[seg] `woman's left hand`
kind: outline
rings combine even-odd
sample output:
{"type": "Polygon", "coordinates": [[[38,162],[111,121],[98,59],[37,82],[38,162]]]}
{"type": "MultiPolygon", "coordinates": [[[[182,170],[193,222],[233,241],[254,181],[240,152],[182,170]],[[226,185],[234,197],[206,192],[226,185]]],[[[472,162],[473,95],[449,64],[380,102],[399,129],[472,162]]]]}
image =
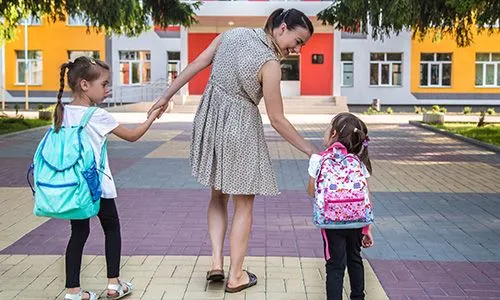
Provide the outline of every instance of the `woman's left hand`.
{"type": "Polygon", "coordinates": [[[160,111],[157,117],[158,118],[160,118],[164,112],[165,112],[168,107],[168,105],[169,99],[168,99],[164,97],[159,98],[156,103],[152,106],[148,112],[148,120],[151,115],[156,109],[159,109],[160,111]]]}

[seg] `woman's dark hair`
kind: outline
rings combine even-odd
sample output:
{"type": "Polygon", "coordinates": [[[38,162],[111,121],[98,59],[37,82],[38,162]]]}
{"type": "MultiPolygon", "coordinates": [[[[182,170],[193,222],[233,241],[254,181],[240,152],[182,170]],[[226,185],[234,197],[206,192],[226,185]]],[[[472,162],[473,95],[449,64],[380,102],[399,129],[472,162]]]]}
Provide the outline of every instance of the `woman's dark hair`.
{"type": "Polygon", "coordinates": [[[75,58],[74,62],[68,62],[61,65],[60,70],[60,88],[57,97],[57,101],[53,116],[54,124],[54,131],[58,132],[62,125],[64,110],[64,106],[62,102],[63,90],[64,90],[66,70],[68,70],[67,75],[67,81],[70,88],[74,93],[78,93],[80,90],[80,81],[85,80],[90,82],[99,78],[102,70],[110,70],[109,66],[104,62],[99,60],[83,56],[75,58]]]}
{"type": "Polygon", "coordinates": [[[282,23],[286,24],[289,30],[292,30],[298,27],[301,27],[308,30],[311,35],[314,33],[314,28],[312,23],[308,17],[302,12],[296,9],[285,9],[281,8],[277,9],[271,13],[266,22],[264,29],[266,33],[271,34],[273,29],[279,27],[282,23]]]}
{"type": "Polygon", "coordinates": [[[372,169],[371,162],[369,158],[368,147],[368,142],[369,140],[367,127],[364,122],[354,115],[350,113],[340,113],[333,118],[330,135],[332,135],[336,132],[337,141],[344,145],[349,153],[356,154],[364,164],[371,175],[372,169]]]}

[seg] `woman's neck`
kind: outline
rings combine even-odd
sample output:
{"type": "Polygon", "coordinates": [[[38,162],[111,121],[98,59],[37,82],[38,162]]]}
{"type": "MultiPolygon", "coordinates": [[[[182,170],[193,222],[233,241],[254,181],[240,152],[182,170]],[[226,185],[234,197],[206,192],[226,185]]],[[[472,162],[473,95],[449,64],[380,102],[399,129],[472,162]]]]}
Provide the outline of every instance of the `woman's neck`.
{"type": "Polygon", "coordinates": [[[282,59],[284,57],[283,54],[276,41],[272,34],[272,33],[270,34],[266,34],[267,39],[268,39],[273,47],[275,52],[278,57],[278,59],[282,59]]]}

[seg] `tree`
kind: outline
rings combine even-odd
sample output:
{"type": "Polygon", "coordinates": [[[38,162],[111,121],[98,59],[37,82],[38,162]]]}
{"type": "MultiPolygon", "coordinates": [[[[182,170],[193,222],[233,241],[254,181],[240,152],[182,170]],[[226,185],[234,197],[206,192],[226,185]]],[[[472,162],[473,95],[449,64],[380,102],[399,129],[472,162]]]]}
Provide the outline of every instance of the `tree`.
{"type": "Polygon", "coordinates": [[[91,26],[109,33],[125,34],[130,36],[139,34],[149,29],[151,17],[158,26],[165,27],[170,24],[181,24],[187,27],[196,21],[194,10],[199,7],[200,2],[187,3],[176,0],[0,0],[0,19],[3,19],[4,25],[0,31],[0,41],[12,39],[20,20],[30,16],[46,16],[52,21],[65,21],[67,16],[79,16],[91,26]]]}
{"type": "Polygon", "coordinates": [[[404,30],[413,30],[413,37],[423,38],[431,33],[434,38],[445,35],[452,36],[458,46],[463,47],[471,44],[475,33],[486,30],[490,33],[494,32],[500,18],[500,0],[494,0],[337,0],[329,7],[318,14],[318,18],[324,22],[333,25],[338,29],[345,29],[353,31],[359,31],[366,34],[370,33],[374,39],[387,37],[392,33],[398,33],[404,30]]]}

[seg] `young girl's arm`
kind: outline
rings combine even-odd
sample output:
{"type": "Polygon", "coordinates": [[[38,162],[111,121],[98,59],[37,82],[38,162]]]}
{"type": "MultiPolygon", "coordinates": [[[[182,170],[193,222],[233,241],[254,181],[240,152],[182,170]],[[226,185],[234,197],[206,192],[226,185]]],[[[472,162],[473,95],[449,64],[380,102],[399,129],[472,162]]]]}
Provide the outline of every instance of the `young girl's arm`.
{"type": "Polygon", "coordinates": [[[309,178],[307,189],[307,192],[310,197],[314,197],[315,189],[315,178],[318,167],[319,169],[319,164],[321,159],[321,155],[314,154],[310,157],[308,170],[309,178]]]}
{"type": "MultiPolygon", "coordinates": [[[[364,248],[368,248],[372,246],[373,246],[374,242],[372,233],[371,229],[371,225],[366,225],[368,226],[363,227],[362,232],[363,236],[362,241],[362,245],[364,248]]],[[[371,194],[369,187],[368,188],[368,192],[370,199],[372,199],[371,194]]]]}
{"type": "Polygon", "coordinates": [[[315,182],[315,178],[311,177],[309,177],[309,180],[307,188],[307,192],[310,197],[314,197],[315,187],[314,188],[315,182]]]}
{"type": "Polygon", "coordinates": [[[124,126],[120,125],[111,132],[122,139],[130,142],[134,142],[144,135],[147,130],[149,129],[153,122],[160,112],[157,108],[153,113],[149,115],[148,119],[143,123],[135,128],[131,129],[124,126]]]}

